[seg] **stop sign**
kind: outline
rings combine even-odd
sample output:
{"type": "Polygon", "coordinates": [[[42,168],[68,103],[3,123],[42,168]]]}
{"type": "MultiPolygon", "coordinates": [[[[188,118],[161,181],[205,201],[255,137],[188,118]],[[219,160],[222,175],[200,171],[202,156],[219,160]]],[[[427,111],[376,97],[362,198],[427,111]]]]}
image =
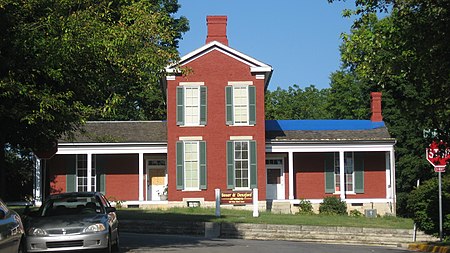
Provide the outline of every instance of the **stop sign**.
{"type": "Polygon", "coordinates": [[[435,167],[445,167],[447,163],[450,159],[450,149],[446,143],[442,141],[439,142],[433,141],[426,150],[426,157],[429,162],[435,167]]]}

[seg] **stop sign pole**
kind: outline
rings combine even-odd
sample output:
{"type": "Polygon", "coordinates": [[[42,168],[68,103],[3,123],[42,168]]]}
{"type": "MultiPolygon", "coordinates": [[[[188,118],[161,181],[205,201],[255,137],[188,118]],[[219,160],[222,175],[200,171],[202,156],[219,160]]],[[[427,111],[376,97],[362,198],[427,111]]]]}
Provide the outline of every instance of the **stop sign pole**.
{"type": "Polygon", "coordinates": [[[445,172],[445,168],[447,163],[450,159],[450,150],[446,143],[442,141],[439,142],[433,141],[426,150],[426,157],[429,162],[434,166],[434,171],[438,173],[439,187],[439,227],[440,243],[443,239],[442,233],[443,229],[442,228],[442,182],[441,172],[445,172]]]}

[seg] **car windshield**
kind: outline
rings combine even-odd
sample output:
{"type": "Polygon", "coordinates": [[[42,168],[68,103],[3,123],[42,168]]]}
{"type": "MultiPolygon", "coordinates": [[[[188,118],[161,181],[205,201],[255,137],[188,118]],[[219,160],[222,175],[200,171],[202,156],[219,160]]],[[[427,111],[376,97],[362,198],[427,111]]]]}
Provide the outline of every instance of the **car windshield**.
{"type": "Polygon", "coordinates": [[[51,216],[72,215],[89,214],[102,213],[103,209],[99,202],[94,196],[69,196],[63,197],[53,198],[47,201],[40,211],[40,215],[46,217],[51,216]]]}

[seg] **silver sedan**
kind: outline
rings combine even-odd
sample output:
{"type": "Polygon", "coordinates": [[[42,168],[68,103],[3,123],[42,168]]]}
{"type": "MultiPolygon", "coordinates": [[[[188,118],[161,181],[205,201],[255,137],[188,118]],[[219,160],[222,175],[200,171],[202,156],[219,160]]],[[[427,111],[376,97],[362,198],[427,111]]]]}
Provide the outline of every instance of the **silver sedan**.
{"type": "Polygon", "coordinates": [[[24,230],[20,216],[14,211],[8,208],[0,198],[0,253],[22,252],[22,246],[23,246],[22,242],[24,235],[24,230]]]}
{"type": "Polygon", "coordinates": [[[103,194],[96,192],[76,192],[51,195],[36,213],[31,213],[25,223],[26,229],[26,252],[43,252],[94,249],[101,249],[106,252],[110,252],[119,248],[119,239],[118,222],[114,206],[113,208],[103,194]]]}

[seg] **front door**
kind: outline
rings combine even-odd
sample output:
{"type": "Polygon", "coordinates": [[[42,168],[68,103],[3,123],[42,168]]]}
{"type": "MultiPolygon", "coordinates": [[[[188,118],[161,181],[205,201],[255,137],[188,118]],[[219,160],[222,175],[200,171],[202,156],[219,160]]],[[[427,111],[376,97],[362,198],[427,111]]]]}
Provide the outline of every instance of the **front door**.
{"type": "Polygon", "coordinates": [[[147,200],[155,201],[162,200],[162,196],[165,188],[167,184],[166,173],[165,161],[155,161],[151,160],[147,162],[147,200]]]}
{"type": "Polygon", "coordinates": [[[267,174],[267,178],[266,195],[267,199],[276,200],[280,200],[285,199],[284,178],[284,172],[282,162],[276,162],[275,164],[271,164],[266,162],[267,174]]]}

